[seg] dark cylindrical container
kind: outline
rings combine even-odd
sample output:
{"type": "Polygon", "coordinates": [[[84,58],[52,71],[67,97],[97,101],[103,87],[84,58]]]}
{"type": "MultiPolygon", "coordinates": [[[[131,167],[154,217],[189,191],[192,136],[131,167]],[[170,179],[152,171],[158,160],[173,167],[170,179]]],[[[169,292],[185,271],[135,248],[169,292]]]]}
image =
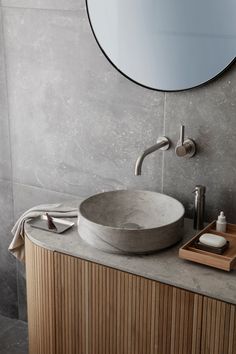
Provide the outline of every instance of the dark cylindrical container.
{"type": "Polygon", "coordinates": [[[204,224],[205,206],[205,197],[206,187],[201,185],[197,185],[194,190],[195,197],[194,210],[194,229],[199,230],[203,229],[204,228],[204,224]]]}

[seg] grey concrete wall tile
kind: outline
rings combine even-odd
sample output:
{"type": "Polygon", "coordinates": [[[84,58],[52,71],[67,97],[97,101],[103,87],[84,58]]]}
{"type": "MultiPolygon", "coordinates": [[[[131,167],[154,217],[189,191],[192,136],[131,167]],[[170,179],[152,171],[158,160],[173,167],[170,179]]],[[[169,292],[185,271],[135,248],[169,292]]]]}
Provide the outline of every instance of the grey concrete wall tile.
{"type": "Polygon", "coordinates": [[[2,4],[2,6],[8,7],[27,8],[39,9],[60,10],[79,10],[85,7],[85,1],[83,0],[1,0],[2,4]]]}
{"type": "Polygon", "coordinates": [[[11,180],[11,163],[10,144],[9,133],[8,110],[7,93],[6,80],[5,64],[4,49],[4,43],[2,27],[2,16],[0,11],[0,179],[11,180]]]}
{"type": "Polygon", "coordinates": [[[132,83],[117,72],[107,61],[99,49],[91,33],[85,12],[69,13],[11,9],[4,9],[4,21],[7,51],[9,96],[11,115],[13,162],[13,177],[15,182],[31,185],[81,196],[86,196],[103,190],[118,189],[129,187],[161,190],[161,175],[162,153],[158,152],[145,161],[144,173],[141,178],[134,177],[134,167],[135,161],[142,149],[154,143],[159,135],[163,135],[163,118],[164,94],[147,90],[132,83]]]}
{"type": "Polygon", "coordinates": [[[8,247],[11,241],[11,233],[10,231],[13,225],[13,216],[12,193],[12,186],[10,182],[2,181],[0,183],[0,211],[1,209],[0,218],[0,257],[1,261],[0,272],[0,314],[5,315],[11,317],[17,317],[17,295],[16,272],[16,264],[15,259],[8,251],[8,247]]]}
{"type": "Polygon", "coordinates": [[[15,259],[9,254],[8,249],[11,240],[10,236],[11,236],[10,232],[13,221],[13,212],[12,189],[11,179],[12,177],[11,163],[10,144],[9,129],[8,112],[7,91],[5,66],[4,43],[2,21],[2,14],[0,11],[0,206],[1,210],[0,219],[0,257],[1,261],[0,272],[0,313],[12,317],[17,317],[17,303],[16,268],[15,259]]]}
{"type": "Polygon", "coordinates": [[[0,335],[1,337],[4,333],[6,331],[14,326],[15,322],[15,320],[11,319],[11,318],[0,315],[0,335]]]}
{"type": "MultiPolygon", "coordinates": [[[[14,187],[14,208],[15,220],[25,211],[34,206],[39,204],[52,203],[58,203],[70,201],[76,205],[80,203],[80,198],[72,196],[46,190],[34,187],[15,184],[14,187]]],[[[27,319],[27,314],[26,293],[25,270],[25,265],[17,261],[17,282],[18,304],[18,318],[24,321],[28,320],[27,319]]]]}
{"type": "Polygon", "coordinates": [[[165,154],[164,183],[164,192],[175,196],[185,203],[188,215],[192,217],[193,205],[193,197],[192,190],[196,184],[202,184],[207,187],[206,200],[206,218],[209,220],[215,219],[220,210],[224,210],[230,222],[236,222],[236,143],[236,122],[235,118],[236,106],[236,67],[235,65],[218,80],[201,88],[185,92],[167,94],[166,109],[166,135],[171,137],[173,141],[177,142],[179,137],[179,127],[181,122],[186,125],[186,134],[196,140],[198,147],[198,154],[193,158],[188,160],[176,157],[173,149],[165,154]]]}
{"type": "MultiPolygon", "coordinates": [[[[2,334],[0,332],[0,353],[3,354],[27,354],[28,352],[28,330],[27,323],[26,323],[22,321],[12,320],[12,326],[2,334]]],[[[5,321],[3,317],[0,317],[0,322],[5,321]]]]}

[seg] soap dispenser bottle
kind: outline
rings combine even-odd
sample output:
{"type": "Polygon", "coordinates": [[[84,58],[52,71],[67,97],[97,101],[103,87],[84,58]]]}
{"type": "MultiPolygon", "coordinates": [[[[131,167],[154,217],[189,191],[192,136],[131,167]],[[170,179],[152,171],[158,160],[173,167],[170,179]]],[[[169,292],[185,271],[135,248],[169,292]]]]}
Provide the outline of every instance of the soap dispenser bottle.
{"type": "Polygon", "coordinates": [[[218,215],[218,219],[216,223],[216,231],[221,232],[226,232],[226,228],[227,224],[226,222],[226,218],[223,211],[221,211],[219,217],[218,215]]]}

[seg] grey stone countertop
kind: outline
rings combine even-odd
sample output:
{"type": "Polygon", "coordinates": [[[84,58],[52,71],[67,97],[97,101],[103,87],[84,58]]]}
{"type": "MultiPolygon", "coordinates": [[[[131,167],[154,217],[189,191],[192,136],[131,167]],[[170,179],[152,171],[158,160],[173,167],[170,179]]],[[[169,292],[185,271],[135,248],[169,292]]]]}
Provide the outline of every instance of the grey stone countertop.
{"type": "Polygon", "coordinates": [[[30,240],[36,244],[49,250],[66,254],[107,266],[137,275],[181,288],[227,302],[236,304],[236,271],[226,272],[188,261],[183,260],[178,257],[178,251],[180,246],[195,235],[196,231],[192,227],[192,220],[185,218],[184,236],[182,242],[168,249],[149,255],[138,255],[133,256],[127,255],[118,255],[105,253],[86,244],[80,237],[77,231],[77,219],[73,219],[75,222],[75,226],[63,234],[57,234],[36,229],[27,224],[25,228],[26,234],[30,240]]]}

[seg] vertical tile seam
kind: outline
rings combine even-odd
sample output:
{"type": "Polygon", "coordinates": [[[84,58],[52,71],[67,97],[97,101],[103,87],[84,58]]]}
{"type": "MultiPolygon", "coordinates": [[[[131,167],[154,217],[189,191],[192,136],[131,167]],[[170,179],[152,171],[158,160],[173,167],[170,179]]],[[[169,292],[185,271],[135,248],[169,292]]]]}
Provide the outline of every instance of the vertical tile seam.
{"type": "MultiPolygon", "coordinates": [[[[163,150],[162,155],[162,164],[161,181],[161,191],[163,194],[164,190],[164,176],[165,160],[165,153],[163,150]]],[[[163,115],[163,136],[165,136],[166,132],[166,91],[164,94],[163,115]]]]}

